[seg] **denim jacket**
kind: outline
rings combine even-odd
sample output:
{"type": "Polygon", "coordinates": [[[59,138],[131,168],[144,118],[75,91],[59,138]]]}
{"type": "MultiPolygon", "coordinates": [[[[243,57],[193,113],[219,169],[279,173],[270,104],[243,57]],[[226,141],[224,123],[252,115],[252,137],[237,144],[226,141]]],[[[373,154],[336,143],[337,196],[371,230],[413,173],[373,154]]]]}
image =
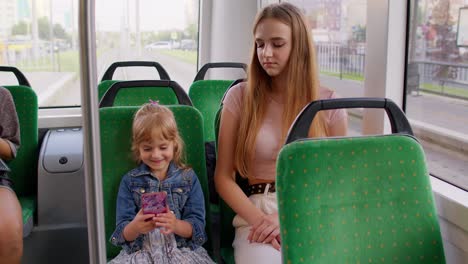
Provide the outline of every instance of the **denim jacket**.
{"type": "Polygon", "coordinates": [[[161,181],[152,174],[148,166],[143,163],[123,176],[121,181],[117,198],[116,219],[116,228],[110,239],[111,243],[117,246],[121,246],[129,253],[137,251],[142,248],[144,235],[139,235],[136,240],[129,242],[124,239],[123,232],[125,226],[131,222],[141,208],[141,195],[144,193],[164,191],[167,192],[167,203],[169,207],[175,214],[177,218],[191,223],[193,230],[192,238],[185,238],[175,235],[178,247],[188,247],[194,249],[202,245],[206,242],[207,238],[205,231],[205,215],[204,198],[201,186],[197,177],[192,169],[184,170],[180,169],[172,161],[169,166],[166,179],[161,181]]]}

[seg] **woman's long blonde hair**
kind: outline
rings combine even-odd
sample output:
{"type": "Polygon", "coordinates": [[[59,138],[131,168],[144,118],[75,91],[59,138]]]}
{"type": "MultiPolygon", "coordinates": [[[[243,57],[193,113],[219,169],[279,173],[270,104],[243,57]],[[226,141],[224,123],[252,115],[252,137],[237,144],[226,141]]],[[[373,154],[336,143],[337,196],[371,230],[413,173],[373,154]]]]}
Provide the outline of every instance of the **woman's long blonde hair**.
{"type": "MultiPolygon", "coordinates": [[[[259,23],[263,20],[269,18],[275,19],[289,26],[292,34],[292,46],[288,63],[284,70],[287,71],[287,82],[282,119],[282,138],[283,142],[290,126],[304,106],[311,101],[319,99],[319,84],[315,50],[312,41],[311,35],[304,16],[298,8],[291,4],[285,2],[278,4],[273,4],[266,7],[257,15],[253,30],[254,36],[259,23]]],[[[255,149],[256,138],[267,108],[267,94],[272,91],[271,78],[263,69],[258,59],[256,43],[254,44],[248,74],[247,89],[244,94],[243,107],[241,111],[239,136],[235,152],[235,168],[243,177],[247,177],[255,149]]],[[[309,131],[309,137],[327,136],[327,130],[322,115],[319,113],[314,120],[309,131]]]]}
{"type": "Polygon", "coordinates": [[[170,141],[174,143],[174,150],[173,161],[178,167],[184,169],[188,168],[185,163],[184,148],[184,143],[179,134],[176,121],[171,110],[166,107],[153,102],[143,105],[136,113],[133,121],[132,130],[132,144],[131,149],[134,157],[138,164],[141,162],[139,150],[140,144],[147,141],[151,141],[154,137],[158,137],[160,139],[170,141]]]}

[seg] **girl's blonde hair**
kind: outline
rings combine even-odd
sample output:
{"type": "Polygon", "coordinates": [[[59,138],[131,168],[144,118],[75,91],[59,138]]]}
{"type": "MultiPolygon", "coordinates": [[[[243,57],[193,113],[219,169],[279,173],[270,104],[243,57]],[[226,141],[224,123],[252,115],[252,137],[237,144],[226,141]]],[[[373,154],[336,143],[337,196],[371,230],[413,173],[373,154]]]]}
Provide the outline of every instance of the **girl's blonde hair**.
{"type": "Polygon", "coordinates": [[[162,140],[167,140],[174,143],[174,149],[173,162],[179,167],[184,169],[188,167],[185,163],[184,147],[184,143],[179,134],[176,122],[172,111],[166,107],[158,104],[159,103],[149,103],[142,106],[135,114],[132,127],[132,144],[131,148],[134,158],[139,164],[141,161],[139,149],[140,144],[147,141],[151,141],[156,137],[162,140]]]}
{"type": "MultiPolygon", "coordinates": [[[[292,46],[287,66],[283,69],[287,72],[287,91],[284,100],[284,111],[282,116],[281,139],[284,141],[289,128],[297,115],[307,103],[319,99],[319,88],[318,69],[315,51],[311,35],[304,16],[298,8],[291,4],[283,2],[278,4],[273,4],[266,7],[257,15],[253,30],[254,36],[260,21],[269,18],[277,20],[289,26],[292,34],[291,42],[292,46]]],[[[272,91],[271,78],[264,70],[258,60],[256,43],[254,43],[248,73],[247,89],[244,95],[244,106],[241,112],[239,136],[235,152],[235,168],[243,177],[247,177],[253,156],[256,138],[267,108],[267,93],[272,91]]],[[[310,137],[328,136],[328,133],[321,112],[314,119],[309,132],[310,137]]]]}

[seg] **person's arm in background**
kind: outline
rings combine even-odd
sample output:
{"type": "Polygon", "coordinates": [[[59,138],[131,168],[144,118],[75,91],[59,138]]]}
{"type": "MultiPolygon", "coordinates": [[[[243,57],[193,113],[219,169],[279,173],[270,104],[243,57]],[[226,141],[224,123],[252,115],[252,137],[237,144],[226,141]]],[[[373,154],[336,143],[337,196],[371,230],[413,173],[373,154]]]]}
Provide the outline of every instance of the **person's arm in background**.
{"type": "Polygon", "coordinates": [[[5,139],[0,138],[0,158],[4,160],[9,160],[13,158],[12,149],[11,151],[10,144],[8,144],[5,139]]]}
{"type": "Polygon", "coordinates": [[[20,144],[20,130],[18,118],[16,111],[14,102],[12,97],[9,91],[2,87],[0,87],[0,158],[6,160],[10,160],[16,156],[16,151],[20,144]]]}
{"type": "Polygon", "coordinates": [[[336,119],[334,119],[330,120],[329,127],[330,136],[332,137],[339,136],[345,136],[347,135],[348,125],[348,118],[347,111],[344,109],[340,109],[335,111],[343,111],[335,116],[340,116],[336,119]]]}
{"type": "MultiPolygon", "coordinates": [[[[0,185],[0,215],[1,219],[0,232],[0,262],[5,263],[20,264],[23,253],[23,227],[21,206],[13,190],[7,185],[0,185]]],[[[0,86],[0,158],[7,160],[14,158],[16,151],[16,147],[19,146],[19,128],[18,119],[12,96],[9,91],[0,86]]]]}
{"type": "MultiPolygon", "coordinates": [[[[346,136],[348,129],[348,113],[346,109],[335,109],[333,110],[328,110],[324,112],[326,119],[327,128],[328,132],[328,136],[332,137],[341,136],[346,136]]],[[[322,86],[320,91],[328,91],[328,95],[323,99],[330,99],[341,98],[339,94],[332,90],[326,87],[322,86]]]]}

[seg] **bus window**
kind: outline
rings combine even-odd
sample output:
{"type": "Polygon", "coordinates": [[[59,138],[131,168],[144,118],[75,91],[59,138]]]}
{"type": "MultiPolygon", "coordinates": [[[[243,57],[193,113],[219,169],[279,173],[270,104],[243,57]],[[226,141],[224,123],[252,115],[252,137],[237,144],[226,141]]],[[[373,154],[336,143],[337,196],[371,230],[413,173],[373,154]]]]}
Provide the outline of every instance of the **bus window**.
{"type": "MultiPolygon", "coordinates": [[[[78,44],[78,0],[60,1],[55,0],[43,1],[10,1],[0,1],[0,9],[3,15],[0,19],[0,65],[16,66],[24,73],[38,96],[40,107],[81,106],[80,91],[78,44]]],[[[96,0],[96,38],[97,70],[96,74],[99,80],[105,71],[113,62],[133,60],[158,61],[168,72],[170,77],[187,90],[197,71],[198,26],[199,0],[154,1],[150,0],[96,0]],[[164,45],[155,45],[155,43],[167,43],[164,45]]],[[[154,69],[140,68],[124,68],[117,71],[113,78],[121,80],[144,79],[159,79],[154,69]]],[[[16,84],[16,80],[7,74],[0,74],[0,85],[16,84]]]]}
{"type": "MultiPolygon", "coordinates": [[[[331,89],[336,91],[342,97],[360,97],[364,96],[364,77],[366,49],[366,30],[367,18],[366,14],[367,0],[355,0],[351,1],[331,0],[326,1],[324,0],[315,1],[309,0],[288,0],[287,2],[294,4],[302,9],[305,14],[312,29],[312,35],[315,45],[320,76],[320,84],[331,89]]],[[[362,134],[362,110],[356,109],[349,109],[349,117],[350,135],[362,134]]],[[[370,110],[373,111],[382,111],[380,110],[370,110]]]]}
{"type": "MultiPolygon", "coordinates": [[[[177,82],[187,91],[197,72],[198,42],[198,24],[199,0],[193,0],[159,1],[149,0],[132,1],[128,0],[113,1],[109,0],[98,0],[96,8],[96,30],[99,78],[111,63],[118,61],[130,61],[139,60],[159,62],[168,73],[171,79],[177,82]]],[[[141,67],[125,67],[117,70],[113,78],[119,80],[152,79],[160,79],[153,68],[146,69],[141,67]]]]}
{"type": "Polygon", "coordinates": [[[411,1],[409,12],[411,17],[409,25],[410,35],[408,42],[408,57],[406,75],[406,112],[415,131],[420,131],[420,139],[427,142],[437,142],[437,144],[424,144],[427,156],[430,173],[464,189],[468,190],[468,179],[467,175],[468,167],[468,121],[466,117],[468,112],[468,49],[464,47],[457,47],[457,26],[460,13],[464,5],[463,1],[447,0],[443,1],[427,0],[411,1]]]}
{"type": "MultiPolygon", "coordinates": [[[[1,1],[0,6],[2,13],[0,32],[0,64],[16,67],[23,72],[34,90],[38,96],[39,107],[66,105],[79,105],[79,72],[77,13],[78,1],[14,1],[9,1],[1,1]],[[67,91],[73,91],[73,98],[67,91]]],[[[16,80],[12,80],[8,75],[0,74],[0,85],[17,85],[16,80]]]]}

